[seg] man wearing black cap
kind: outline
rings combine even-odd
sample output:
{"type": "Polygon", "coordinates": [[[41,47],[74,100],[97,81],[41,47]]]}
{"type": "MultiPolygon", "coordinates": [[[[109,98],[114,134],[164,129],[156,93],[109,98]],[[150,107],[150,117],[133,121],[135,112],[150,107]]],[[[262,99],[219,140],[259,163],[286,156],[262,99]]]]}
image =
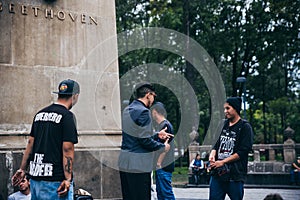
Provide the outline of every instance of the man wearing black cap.
{"type": "Polygon", "coordinates": [[[29,164],[29,173],[31,177],[30,181],[31,199],[38,199],[48,200],[59,199],[64,199],[69,200],[73,199],[73,174],[72,174],[74,158],[74,144],[78,143],[75,115],[69,110],[77,103],[80,90],[79,85],[76,81],[68,79],[61,82],[58,88],[58,98],[57,103],[52,104],[38,112],[34,117],[29,139],[26,149],[24,153],[20,168],[12,178],[13,185],[19,185],[24,177],[28,162],[29,164]]]}
{"type": "Polygon", "coordinates": [[[244,183],[246,179],[247,172],[248,154],[252,148],[253,140],[253,133],[251,125],[246,121],[241,119],[240,115],[241,107],[241,97],[229,97],[224,105],[225,121],[220,135],[210,154],[209,159],[213,174],[210,181],[210,187],[209,200],[220,200],[225,199],[226,193],[230,198],[232,200],[242,200],[244,193],[244,183]]]}
{"type": "Polygon", "coordinates": [[[149,82],[144,82],[136,85],[134,90],[135,100],[128,106],[124,109],[122,117],[122,139],[121,150],[119,158],[119,166],[122,190],[123,200],[151,200],[151,172],[153,169],[154,155],[154,151],[167,151],[171,148],[168,142],[168,138],[172,136],[172,135],[165,132],[165,128],[158,133],[153,135],[150,107],[153,103],[156,95],[154,88],[149,82]],[[165,143],[160,143],[155,140],[158,138],[165,139],[165,143]]]}

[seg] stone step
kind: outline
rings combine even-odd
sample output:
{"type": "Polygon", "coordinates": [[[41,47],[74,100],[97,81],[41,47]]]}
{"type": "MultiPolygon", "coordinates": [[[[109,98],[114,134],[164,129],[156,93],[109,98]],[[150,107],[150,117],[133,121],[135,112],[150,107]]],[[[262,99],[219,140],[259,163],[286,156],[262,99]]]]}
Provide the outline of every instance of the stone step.
{"type": "MultiPolygon", "coordinates": [[[[78,144],[74,145],[76,149],[87,149],[96,148],[96,149],[100,148],[102,149],[107,147],[111,148],[114,147],[119,148],[121,143],[120,144],[121,138],[121,131],[79,131],[78,136],[78,144]]],[[[9,151],[24,150],[27,144],[29,133],[27,132],[2,132],[4,131],[0,132],[0,151],[9,151]]]]}

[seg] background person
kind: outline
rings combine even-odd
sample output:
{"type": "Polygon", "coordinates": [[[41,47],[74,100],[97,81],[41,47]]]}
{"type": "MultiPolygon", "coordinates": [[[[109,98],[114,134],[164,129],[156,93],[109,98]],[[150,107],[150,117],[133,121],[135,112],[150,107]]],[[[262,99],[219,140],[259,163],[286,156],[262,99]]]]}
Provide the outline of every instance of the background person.
{"type": "Polygon", "coordinates": [[[300,155],[297,159],[296,158],[292,164],[290,173],[291,183],[293,185],[298,184],[296,185],[300,185],[300,155]]]}
{"type": "Polygon", "coordinates": [[[122,139],[121,150],[118,163],[120,172],[121,183],[123,200],[151,200],[151,174],[154,164],[154,151],[168,151],[170,148],[167,138],[173,135],[165,133],[165,129],[161,130],[158,134],[153,135],[153,129],[150,108],[154,101],[156,95],[154,87],[149,83],[146,82],[137,84],[134,91],[135,95],[135,100],[128,106],[124,110],[122,116],[122,139]],[[156,141],[158,137],[167,141],[164,144],[156,141]]]}
{"type": "Polygon", "coordinates": [[[205,178],[205,184],[209,184],[211,172],[210,170],[211,170],[209,158],[209,153],[204,152],[206,153],[205,156],[204,160],[205,170],[205,174],[204,172],[205,178]]]}
{"type": "Polygon", "coordinates": [[[77,103],[80,91],[78,83],[69,79],[61,82],[58,88],[58,98],[56,103],[54,103],[38,112],[34,117],[29,139],[23,157],[20,168],[12,178],[13,185],[19,185],[24,177],[27,164],[30,163],[30,168],[29,173],[31,177],[30,184],[31,196],[32,200],[41,199],[45,200],[66,199],[73,199],[73,186],[72,177],[74,157],[74,144],[78,143],[75,115],[69,110],[77,103]]]}
{"type": "Polygon", "coordinates": [[[30,176],[26,175],[25,176],[21,182],[20,183],[18,187],[19,189],[20,190],[8,196],[8,200],[31,200],[30,186],[29,177],[30,176]]]}
{"type": "MultiPolygon", "coordinates": [[[[171,137],[168,141],[170,145],[170,150],[167,152],[158,153],[157,158],[158,156],[156,167],[156,171],[155,175],[156,179],[156,188],[157,196],[158,200],[164,200],[166,199],[171,200],[175,200],[175,198],[172,187],[172,174],[174,171],[175,167],[174,160],[175,160],[174,155],[174,141],[171,137]]],[[[160,102],[156,102],[151,108],[152,112],[152,116],[155,121],[158,125],[158,130],[162,130],[166,128],[166,132],[167,132],[174,135],[174,132],[172,124],[166,119],[167,114],[164,105],[160,102]]],[[[166,141],[164,140],[158,139],[159,142],[163,143],[166,141]]]]}
{"type": "Polygon", "coordinates": [[[205,164],[203,160],[202,160],[200,155],[198,152],[195,157],[196,158],[192,160],[190,166],[191,167],[194,178],[195,184],[200,184],[200,176],[204,174],[205,170],[205,164]]]}
{"type": "Polygon", "coordinates": [[[229,97],[224,105],[224,112],[226,120],[225,121],[218,140],[214,146],[209,156],[210,166],[214,173],[211,177],[210,182],[209,200],[218,200],[225,199],[226,193],[230,198],[232,200],[242,200],[244,195],[244,183],[246,179],[247,172],[248,154],[252,148],[253,140],[253,133],[251,125],[240,117],[241,105],[241,97],[229,97]]]}

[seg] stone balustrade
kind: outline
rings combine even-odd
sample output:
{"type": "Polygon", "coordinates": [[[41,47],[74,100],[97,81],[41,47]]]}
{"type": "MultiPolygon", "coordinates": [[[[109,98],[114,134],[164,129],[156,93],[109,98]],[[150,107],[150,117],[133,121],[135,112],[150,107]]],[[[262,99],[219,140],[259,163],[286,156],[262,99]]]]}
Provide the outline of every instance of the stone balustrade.
{"type": "MultiPolygon", "coordinates": [[[[254,151],[249,154],[250,159],[250,161],[252,157],[252,160],[256,162],[261,162],[261,156],[264,155],[269,159],[263,161],[276,161],[276,156],[282,156],[283,160],[277,160],[288,164],[292,163],[296,157],[296,153],[300,154],[300,143],[290,144],[285,144],[287,143],[283,144],[254,144],[252,150],[254,151]],[[292,152],[290,156],[290,151],[292,152]]],[[[191,161],[196,155],[198,153],[202,154],[204,152],[209,153],[212,147],[211,145],[190,145],[189,148],[189,160],[191,161]]]]}
{"type": "MultiPolygon", "coordinates": [[[[249,152],[248,172],[247,184],[265,184],[284,185],[289,184],[289,175],[291,167],[291,163],[293,162],[297,155],[297,153],[300,154],[300,143],[295,143],[289,138],[282,144],[254,144],[252,149],[254,150],[250,153],[249,152]],[[264,157],[264,159],[261,158],[264,157]]],[[[193,158],[195,158],[196,154],[199,153],[202,155],[202,153],[209,153],[212,147],[211,145],[189,145],[189,161],[191,162],[193,158]]]]}

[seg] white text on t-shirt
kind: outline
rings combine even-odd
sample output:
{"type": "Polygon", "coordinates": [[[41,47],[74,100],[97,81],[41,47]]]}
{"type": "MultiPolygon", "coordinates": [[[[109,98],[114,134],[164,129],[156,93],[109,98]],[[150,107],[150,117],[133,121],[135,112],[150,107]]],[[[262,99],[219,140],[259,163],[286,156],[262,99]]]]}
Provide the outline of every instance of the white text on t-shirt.
{"type": "Polygon", "coordinates": [[[34,161],[31,161],[30,164],[30,170],[29,174],[33,176],[52,176],[53,174],[53,164],[49,163],[43,163],[44,155],[45,154],[41,154],[35,153],[34,157],[34,161]]]}
{"type": "Polygon", "coordinates": [[[39,113],[35,116],[34,122],[35,120],[35,122],[38,121],[48,121],[58,123],[60,123],[60,121],[62,117],[62,116],[63,115],[52,112],[50,113],[45,112],[41,112],[39,113]]]}

